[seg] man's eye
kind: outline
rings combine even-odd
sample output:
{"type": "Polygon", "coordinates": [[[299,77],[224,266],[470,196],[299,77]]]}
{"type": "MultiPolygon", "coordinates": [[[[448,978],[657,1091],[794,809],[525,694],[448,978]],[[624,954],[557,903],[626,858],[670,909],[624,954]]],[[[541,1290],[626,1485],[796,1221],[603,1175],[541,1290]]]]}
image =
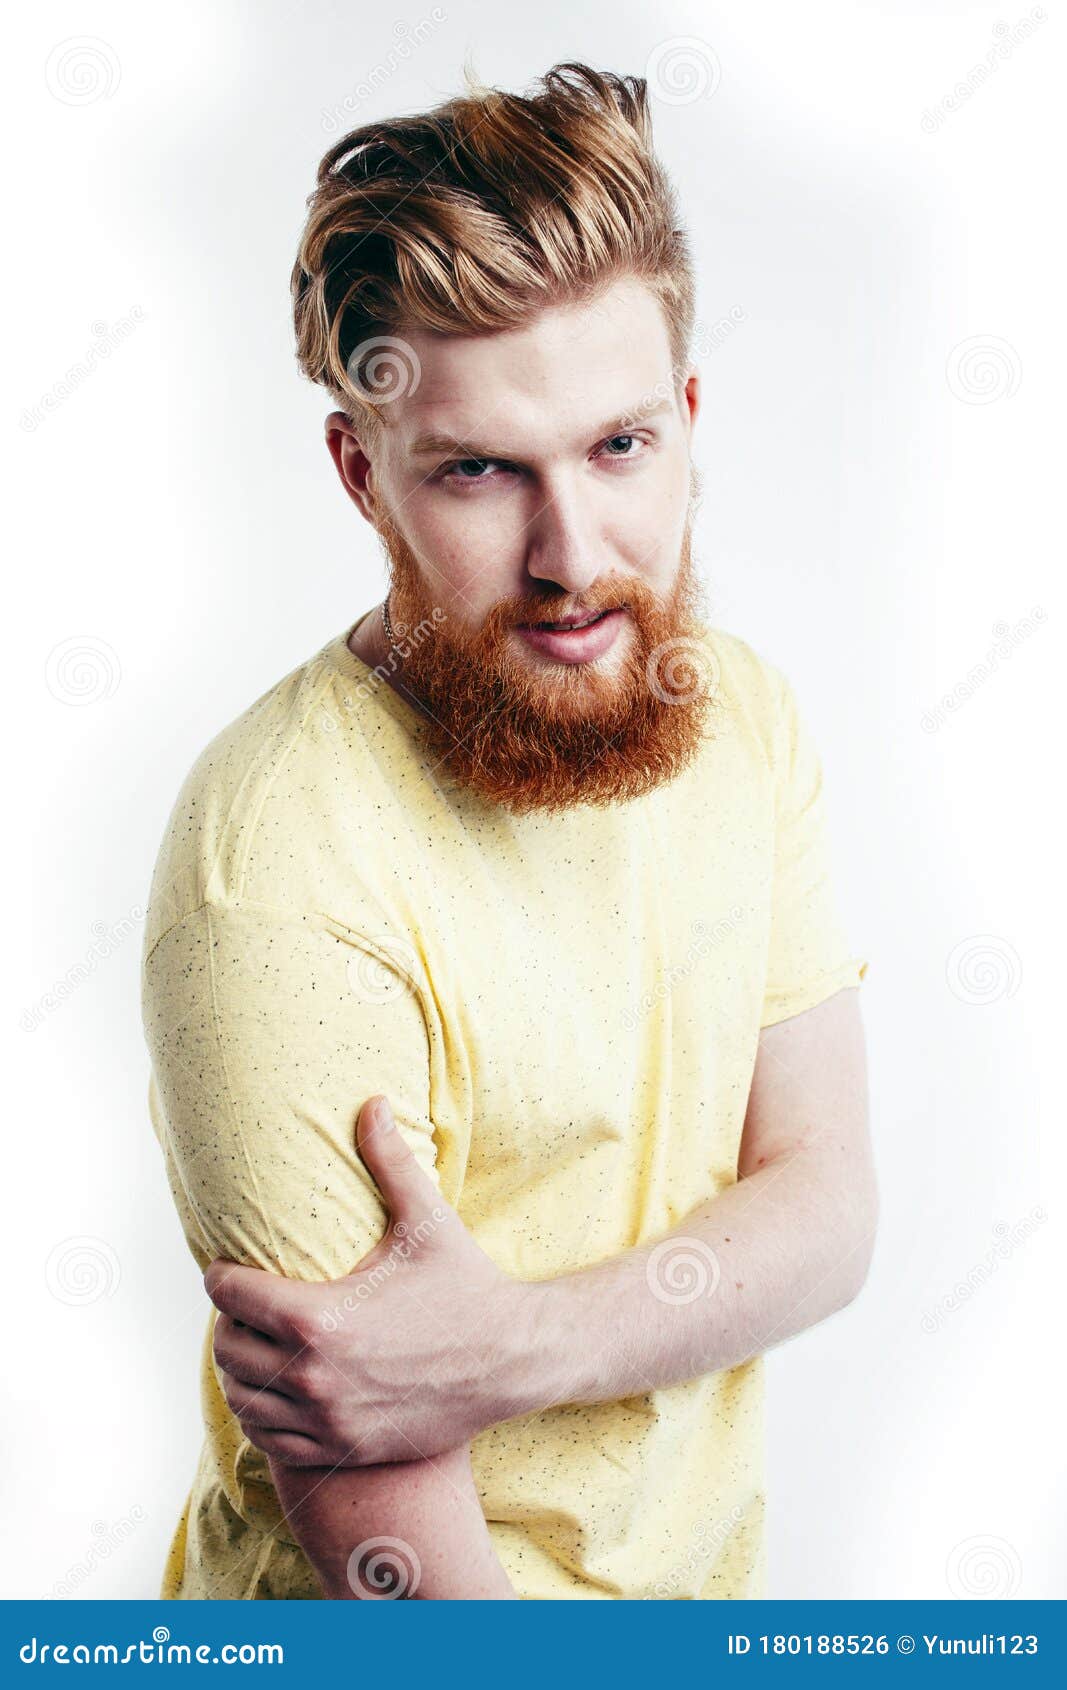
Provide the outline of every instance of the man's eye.
{"type": "Polygon", "coordinates": [[[618,434],[605,443],[605,449],[613,447],[622,449],[607,452],[609,456],[618,458],[633,457],[639,454],[629,448],[638,446],[644,443],[637,436],[630,434],[618,434]]]}
{"type": "Polygon", "coordinates": [[[447,466],[444,473],[446,477],[454,477],[461,480],[470,480],[489,479],[480,472],[489,468],[492,461],[472,458],[454,462],[447,466]]]}

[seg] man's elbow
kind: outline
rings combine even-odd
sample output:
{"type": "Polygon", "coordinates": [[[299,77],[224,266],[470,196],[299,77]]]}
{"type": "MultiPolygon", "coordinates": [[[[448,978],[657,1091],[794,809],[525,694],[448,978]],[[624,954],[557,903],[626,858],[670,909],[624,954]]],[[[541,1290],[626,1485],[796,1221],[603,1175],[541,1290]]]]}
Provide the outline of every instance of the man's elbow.
{"type": "Polygon", "coordinates": [[[839,1278],[840,1307],[846,1306],[857,1298],[867,1281],[873,1256],[880,1214],[880,1202],[876,1181],[872,1172],[858,1185],[854,1184],[844,1197],[838,1213],[838,1224],[835,1230],[835,1240],[840,1256],[841,1270],[839,1278]]]}

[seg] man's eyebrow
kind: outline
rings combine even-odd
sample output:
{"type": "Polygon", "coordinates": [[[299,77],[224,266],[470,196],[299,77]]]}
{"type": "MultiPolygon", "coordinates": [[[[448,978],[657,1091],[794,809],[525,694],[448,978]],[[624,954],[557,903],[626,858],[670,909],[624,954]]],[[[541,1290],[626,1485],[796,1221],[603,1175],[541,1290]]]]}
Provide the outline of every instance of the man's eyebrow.
{"type": "MultiPolygon", "coordinates": [[[[509,455],[489,446],[442,432],[428,431],[416,436],[408,450],[410,457],[452,455],[461,458],[500,460],[508,459],[509,455]]],[[[646,396],[631,408],[609,419],[590,432],[590,437],[595,439],[610,438],[615,434],[621,433],[673,408],[673,400],[664,397],[655,403],[650,402],[653,396],[646,396]]]]}

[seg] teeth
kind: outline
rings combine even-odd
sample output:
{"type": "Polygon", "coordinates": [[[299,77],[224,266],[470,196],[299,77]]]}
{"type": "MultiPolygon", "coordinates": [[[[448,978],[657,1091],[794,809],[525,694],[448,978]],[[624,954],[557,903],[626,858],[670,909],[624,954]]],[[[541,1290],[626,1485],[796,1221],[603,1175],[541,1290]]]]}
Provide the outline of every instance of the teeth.
{"type": "Polygon", "coordinates": [[[575,623],[542,623],[537,626],[546,629],[553,629],[561,631],[572,631],[589,625],[598,620],[603,613],[595,613],[583,621],[575,623]]]}

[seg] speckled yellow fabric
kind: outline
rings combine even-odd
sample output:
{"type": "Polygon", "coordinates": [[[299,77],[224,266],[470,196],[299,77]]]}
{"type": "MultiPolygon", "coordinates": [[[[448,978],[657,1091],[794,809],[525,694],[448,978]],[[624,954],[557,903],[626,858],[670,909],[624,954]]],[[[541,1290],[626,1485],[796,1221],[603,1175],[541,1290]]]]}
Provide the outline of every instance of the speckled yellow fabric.
{"type": "MultiPolygon", "coordinates": [[[[150,1109],[183,1228],[199,1266],[220,1255],[305,1280],[347,1273],[384,1232],[383,1206],[354,1148],[354,1118],[366,1097],[384,1091],[416,1153],[483,1248],[513,1276],[555,1277],[661,1236],[733,1181],[760,1028],[803,1011],[863,977],[867,963],[849,952],[834,903],[817,753],[784,676],[735,635],[707,627],[700,636],[719,704],[697,761],[675,780],[630,803],[514,817],[454,784],[425,754],[420,716],[336,638],[256,702],[207,746],[183,784],[165,834],[153,882],[143,961],[144,1019],[151,1060],[150,1109]]],[[[744,1598],[765,1594],[761,1359],[715,1376],[593,1407],[561,1406],[486,1430],[473,1444],[474,1477],[497,1552],[522,1598],[744,1598]]],[[[163,1596],[314,1600],[320,1587],[282,1518],[265,1460],[242,1436],[219,1391],[208,1321],[202,1364],[204,1450],[165,1570],[163,1596]]],[[[707,1265],[683,1259],[664,1259],[657,1295],[688,1296],[707,1265]]]]}

